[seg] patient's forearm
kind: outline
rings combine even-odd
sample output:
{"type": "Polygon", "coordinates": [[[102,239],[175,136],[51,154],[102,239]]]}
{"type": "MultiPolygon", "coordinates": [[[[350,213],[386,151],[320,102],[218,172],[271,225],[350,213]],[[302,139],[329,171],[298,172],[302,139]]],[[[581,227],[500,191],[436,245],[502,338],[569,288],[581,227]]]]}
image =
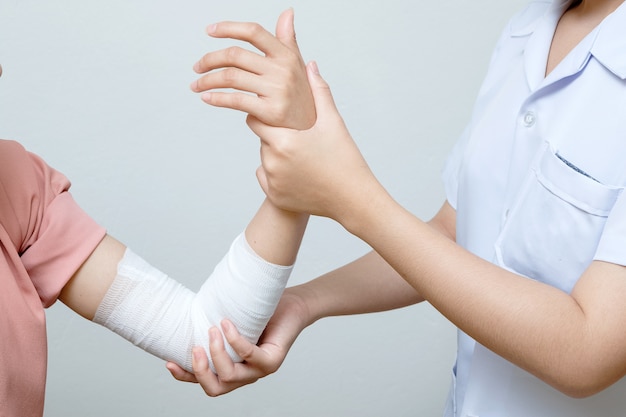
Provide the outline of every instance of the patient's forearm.
{"type": "Polygon", "coordinates": [[[280,265],[292,265],[295,261],[308,220],[309,216],[305,214],[289,212],[276,207],[266,199],[261,206],[249,224],[245,232],[247,240],[254,251],[268,262],[280,265]]]}

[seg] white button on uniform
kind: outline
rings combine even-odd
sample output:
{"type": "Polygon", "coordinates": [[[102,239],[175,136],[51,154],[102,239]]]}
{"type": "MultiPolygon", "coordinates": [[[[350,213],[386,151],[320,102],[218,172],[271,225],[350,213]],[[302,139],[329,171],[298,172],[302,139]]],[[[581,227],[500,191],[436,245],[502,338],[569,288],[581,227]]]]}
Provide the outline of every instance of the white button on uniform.
{"type": "Polygon", "coordinates": [[[528,127],[532,127],[535,123],[536,121],[536,117],[534,113],[530,111],[527,111],[523,118],[523,122],[524,126],[528,127]]]}

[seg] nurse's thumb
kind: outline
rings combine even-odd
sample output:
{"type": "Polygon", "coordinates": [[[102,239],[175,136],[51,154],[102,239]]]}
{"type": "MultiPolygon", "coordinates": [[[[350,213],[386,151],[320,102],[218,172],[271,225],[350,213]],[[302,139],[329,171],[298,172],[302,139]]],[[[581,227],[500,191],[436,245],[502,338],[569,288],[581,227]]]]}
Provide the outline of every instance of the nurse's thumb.
{"type": "Polygon", "coordinates": [[[307,75],[313,96],[318,117],[327,116],[333,113],[338,113],[329,85],[321,76],[316,61],[310,61],[307,66],[307,75]]]}

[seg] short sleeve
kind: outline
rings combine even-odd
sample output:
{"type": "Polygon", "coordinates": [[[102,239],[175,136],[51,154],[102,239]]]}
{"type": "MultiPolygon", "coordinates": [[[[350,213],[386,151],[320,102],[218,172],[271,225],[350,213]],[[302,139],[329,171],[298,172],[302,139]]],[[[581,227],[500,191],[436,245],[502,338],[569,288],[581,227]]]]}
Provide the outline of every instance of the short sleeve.
{"type": "Polygon", "coordinates": [[[106,232],[79,207],[69,193],[65,191],[57,195],[45,209],[38,238],[22,256],[23,263],[39,295],[44,307],[48,307],[53,304],[64,286],[91,254],[103,238],[106,232]]]}
{"type": "Polygon", "coordinates": [[[454,146],[447,158],[445,162],[442,177],[446,198],[449,204],[456,210],[457,208],[457,199],[459,184],[459,177],[464,154],[468,138],[468,127],[454,146]]]}
{"type": "Polygon", "coordinates": [[[626,194],[623,189],[611,211],[605,224],[601,238],[593,260],[598,260],[613,263],[620,265],[626,265],[626,194]]]}
{"type": "Polygon", "coordinates": [[[510,36],[510,22],[501,35],[491,56],[488,72],[482,83],[477,96],[470,121],[466,126],[463,132],[455,144],[447,158],[443,169],[442,176],[446,198],[449,204],[456,210],[458,201],[457,199],[459,184],[459,178],[465,153],[470,139],[474,118],[483,111],[482,106],[484,96],[488,94],[489,89],[492,82],[492,75],[494,64],[497,60],[502,46],[510,36]]]}
{"type": "Polygon", "coordinates": [[[39,157],[26,151],[18,142],[1,140],[0,145],[0,222],[9,235],[15,250],[19,255],[23,265],[44,306],[48,307],[54,303],[63,287],[94,250],[107,232],[92,220],[76,203],[68,191],[71,184],[64,175],[50,167],[39,157]]]}

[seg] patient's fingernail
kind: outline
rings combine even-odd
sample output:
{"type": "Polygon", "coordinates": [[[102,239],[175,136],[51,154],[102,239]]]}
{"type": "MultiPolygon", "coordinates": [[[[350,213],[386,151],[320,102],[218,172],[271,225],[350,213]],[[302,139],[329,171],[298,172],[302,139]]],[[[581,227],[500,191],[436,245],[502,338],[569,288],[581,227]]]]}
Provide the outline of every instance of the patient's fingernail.
{"type": "Polygon", "coordinates": [[[226,320],[225,320],[221,322],[222,327],[224,331],[225,332],[229,332],[232,328],[232,326],[230,322],[226,320]]]}
{"type": "Polygon", "coordinates": [[[217,24],[212,24],[208,26],[206,30],[208,34],[214,34],[217,28],[217,24]]]}
{"type": "Polygon", "coordinates": [[[209,341],[211,344],[216,342],[217,340],[221,335],[216,327],[211,327],[209,330],[209,341]]]}

